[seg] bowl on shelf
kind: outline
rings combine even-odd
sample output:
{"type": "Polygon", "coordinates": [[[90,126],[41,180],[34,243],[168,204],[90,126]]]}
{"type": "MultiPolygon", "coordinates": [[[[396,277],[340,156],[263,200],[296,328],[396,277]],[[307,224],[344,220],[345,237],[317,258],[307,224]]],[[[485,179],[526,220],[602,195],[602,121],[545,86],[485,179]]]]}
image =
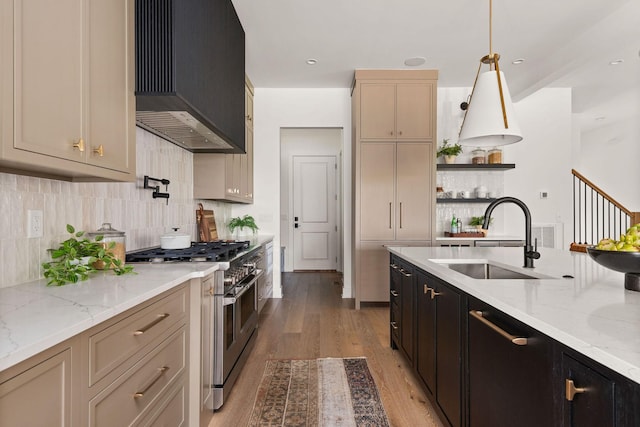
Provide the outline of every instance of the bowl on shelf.
{"type": "Polygon", "coordinates": [[[587,247],[587,252],[592,259],[599,264],[605,267],[616,271],[625,273],[625,289],[636,291],[640,291],[640,252],[610,251],[597,249],[594,247],[587,247]]]}

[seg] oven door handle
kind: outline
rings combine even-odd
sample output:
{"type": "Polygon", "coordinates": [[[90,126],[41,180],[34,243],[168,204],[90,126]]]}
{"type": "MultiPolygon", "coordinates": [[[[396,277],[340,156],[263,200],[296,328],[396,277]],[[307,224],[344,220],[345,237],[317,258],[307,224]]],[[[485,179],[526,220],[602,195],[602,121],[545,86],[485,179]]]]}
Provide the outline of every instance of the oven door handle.
{"type": "Polygon", "coordinates": [[[263,274],[263,270],[257,269],[254,278],[247,284],[243,287],[241,291],[232,297],[223,297],[223,306],[231,305],[236,303],[238,298],[240,298],[250,287],[254,286],[258,279],[263,274]]]}

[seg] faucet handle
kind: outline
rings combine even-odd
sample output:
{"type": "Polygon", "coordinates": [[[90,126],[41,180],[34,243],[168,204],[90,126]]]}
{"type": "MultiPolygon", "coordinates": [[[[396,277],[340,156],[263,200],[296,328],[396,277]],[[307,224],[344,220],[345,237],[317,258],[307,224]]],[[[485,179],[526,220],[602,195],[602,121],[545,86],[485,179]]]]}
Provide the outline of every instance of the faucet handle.
{"type": "Polygon", "coordinates": [[[541,253],[537,252],[537,238],[535,238],[534,241],[534,247],[532,251],[528,251],[527,253],[527,257],[533,259],[538,259],[540,258],[540,254],[541,253]]]}

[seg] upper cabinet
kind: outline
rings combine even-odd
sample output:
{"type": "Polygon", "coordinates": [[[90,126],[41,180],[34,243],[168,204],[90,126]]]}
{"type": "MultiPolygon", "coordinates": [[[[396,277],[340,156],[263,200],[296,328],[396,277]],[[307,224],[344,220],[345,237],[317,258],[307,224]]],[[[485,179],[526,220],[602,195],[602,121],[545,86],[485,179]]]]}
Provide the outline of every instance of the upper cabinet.
{"type": "Polygon", "coordinates": [[[360,88],[361,109],[359,118],[360,122],[360,138],[364,140],[378,140],[382,139],[403,140],[432,140],[434,127],[432,121],[432,95],[436,83],[428,82],[384,83],[377,82],[363,83],[360,88]]]}
{"type": "Polygon", "coordinates": [[[134,45],[133,40],[134,0],[103,1],[69,0],[58,2],[35,0],[27,2],[3,1],[0,10],[0,53],[3,59],[0,72],[2,123],[1,121],[0,170],[72,180],[100,180],[133,181],[135,177],[135,102],[133,84],[134,45]]]}

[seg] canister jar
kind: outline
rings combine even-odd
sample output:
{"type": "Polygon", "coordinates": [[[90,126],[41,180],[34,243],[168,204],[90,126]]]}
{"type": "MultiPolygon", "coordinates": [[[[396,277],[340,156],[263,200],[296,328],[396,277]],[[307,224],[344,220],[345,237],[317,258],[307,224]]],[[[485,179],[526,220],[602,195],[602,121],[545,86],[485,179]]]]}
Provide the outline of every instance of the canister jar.
{"type": "Polygon", "coordinates": [[[486,162],[486,156],[485,158],[486,153],[485,150],[484,150],[480,148],[476,148],[476,149],[472,151],[472,164],[485,164],[486,162]]]}
{"type": "MultiPolygon", "coordinates": [[[[87,233],[88,237],[94,239],[98,236],[103,236],[102,242],[104,243],[105,248],[109,248],[113,255],[113,257],[121,262],[121,266],[124,266],[126,253],[126,241],[125,232],[112,228],[111,223],[103,223],[101,227],[96,231],[87,233]]],[[[99,266],[95,267],[99,269],[99,266]]]]}
{"type": "Polygon", "coordinates": [[[488,163],[491,164],[501,164],[502,162],[502,150],[494,147],[490,151],[489,149],[488,159],[488,163]]]}

